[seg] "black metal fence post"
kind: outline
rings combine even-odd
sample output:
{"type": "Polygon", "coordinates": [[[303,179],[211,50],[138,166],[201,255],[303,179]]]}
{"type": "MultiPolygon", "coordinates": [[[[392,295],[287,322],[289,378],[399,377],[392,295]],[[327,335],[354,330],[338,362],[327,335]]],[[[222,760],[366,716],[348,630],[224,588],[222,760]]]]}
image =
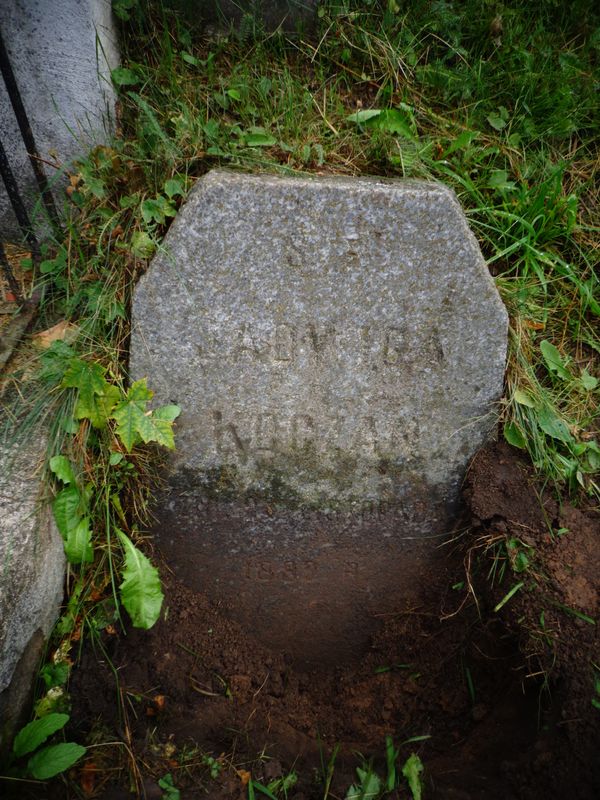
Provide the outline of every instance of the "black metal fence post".
{"type": "Polygon", "coordinates": [[[60,223],[50,188],[38,153],[33,134],[9,58],[0,29],[0,71],[3,77],[10,100],[31,164],[39,189],[51,223],[58,233],[60,230],[60,223]]]}

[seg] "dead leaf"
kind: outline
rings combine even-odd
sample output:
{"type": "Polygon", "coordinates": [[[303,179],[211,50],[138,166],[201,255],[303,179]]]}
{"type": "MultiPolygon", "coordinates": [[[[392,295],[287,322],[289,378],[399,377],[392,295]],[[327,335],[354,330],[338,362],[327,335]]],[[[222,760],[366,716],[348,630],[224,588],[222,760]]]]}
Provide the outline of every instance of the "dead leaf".
{"type": "Polygon", "coordinates": [[[161,712],[164,708],[166,699],[164,695],[157,695],[153,697],[153,702],[156,707],[161,712]]]}
{"type": "Polygon", "coordinates": [[[240,778],[241,781],[243,786],[249,785],[248,784],[251,778],[251,774],[249,771],[243,770],[237,770],[237,773],[240,778]]]}
{"type": "Polygon", "coordinates": [[[85,795],[91,795],[95,790],[96,773],[99,771],[96,765],[93,761],[86,762],[81,770],[80,777],[80,785],[85,795]]]}
{"type": "Polygon", "coordinates": [[[33,340],[36,345],[46,350],[55,341],[62,340],[67,343],[71,343],[76,339],[79,332],[79,327],[65,320],[61,320],[60,322],[48,329],[34,335],[33,340]]]}
{"type": "Polygon", "coordinates": [[[542,330],[546,327],[544,323],[526,319],[524,322],[525,326],[533,330],[542,330]]]}

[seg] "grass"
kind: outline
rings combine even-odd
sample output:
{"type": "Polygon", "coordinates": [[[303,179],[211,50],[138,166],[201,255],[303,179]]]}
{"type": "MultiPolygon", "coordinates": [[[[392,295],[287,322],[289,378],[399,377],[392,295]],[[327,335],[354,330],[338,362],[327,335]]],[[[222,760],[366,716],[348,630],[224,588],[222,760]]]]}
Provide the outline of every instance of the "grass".
{"type": "MultiPolygon", "coordinates": [[[[527,453],[539,474],[558,491],[599,500],[598,379],[600,356],[598,272],[598,105],[600,14],[592,2],[523,2],[512,8],[489,1],[347,2],[321,4],[316,33],[292,37],[262,31],[258,22],[227,34],[204,35],[193,20],[161,3],[118,2],[124,61],[112,75],[119,94],[120,116],[117,134],[109,146],[96,148],[70,170],[64,233],[47,242],[34,283],[42,295],[37,329],[44,332],[60,321],[73,325],[72,357],[100,364],[110,384],[126,392],[129,310],[133,288],[196,179],[212,168],[311,174],[375,175],[441,180],[455,189],[510,314],[509,356],[501,425],[507,440],[527,453]]],[[[83,628],[101,629],[118,621],[117,578],[124,556],[116,542],[117,528],[136,541],[148,512],[156,449],[143,444],[126,454],[112,422],[98,430],[84,418],[76,421],[77,393],[61,383],[59,344],[25,352],[9,377],[18,400],[6,410],[26,435],[44,418],[50,427],[48,458],[64,454],[73,466],[81,493],[93,486],[89,512],[96,556],[93,564],[70,567],[71,600],[58,628],[57,650],[66,664],[83,628]]]]}
{"type": "Polygon", "coordinates": [[[98,199],[110,230],[119,230],[115,245],[150,254],[193,180],[215,165],[244,170],[428,178],[450,183],[460,198],[511,315],[510,350],[503,413],[505,435],[513,445],[526,449],[541,475],[572,492],[600,493],[595,476],[600,465],[597,441],[598,369],[598,228],[593,224],[598,192],[597,119],[599,20],[590,3],[523,5],[497,13],[495,5],[483,2],[391,4],[383,12],[377,3],[335,3],[321,7],[318,36],[287,39],[281,33],[245,35],[201,37],[182,16],[159,6],[148,16],[135,7],[123,29],[129,61],[116,75],[123,105],[122,138],[82,167],[78,193],[88,205],[98,199]],[[545,340],[556,347],[568,374],[549,369],[540,349],[545,340]],[[381,111],[367,120],[364,111],[381,111]]]}

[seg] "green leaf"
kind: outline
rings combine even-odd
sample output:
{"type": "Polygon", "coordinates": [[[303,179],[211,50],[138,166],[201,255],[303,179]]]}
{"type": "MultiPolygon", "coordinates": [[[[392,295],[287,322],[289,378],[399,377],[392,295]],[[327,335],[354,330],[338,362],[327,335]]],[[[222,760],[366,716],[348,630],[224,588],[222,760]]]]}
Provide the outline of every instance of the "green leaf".
{"type": "Polygon", "coordinates": [[[365,769],[357,768],[356,770],[360,783],[351,787],[346,794],[346,800],[376,800],[382,787],[382,782],[378,775],[370,769],[365,769]]]}
{"type": "Polygon", "coordinates": [[[72,358],[63,379],[62,383],[63,387],[100,392],[102,391],[106,382],[104,377],[106,370],[99,364],[78,358],[72,358]]]}
{"type": "Polygon", "coordinates": [[[537,416],[537,421],[540,428],[547,434],[553,438],[568,444],[572,443],[574,440],[566,423],[555,414],[550,408],[546,407],[540,411],[537,416]]]}
{"type": "Polygon", "coordinates": [[[526,440],[523,434],[517,424],[513,422],[505,424],[504,429],[504,437],[507,442],[513,446],[523,450],[526,446],[526,440]]]}
{"type": "Polygon", "coordinates": [[[565,364],[557,348],[547,340],[543,340],[540,344],[540,349],[548,370],[555,373],[564,380],[571,380],[571,375],[565,367],[565,364]]]}
{"type": "Polygon", "coordinates": [[[64,545],[65,553],[70,564],[91,563],[94,557],[91,539],[92,535],[89,524],[89,517],[80,520],[75,527],[68,531],[64,545]]]}
{"type": "Polygon", "coordinates": [[[536,407],[536,402],[528,393],[523,391],[519,389],[516,389],[513,396],[516,402],[527,407],[534,408],[536,407]]]}
{"type": "Polygon", "coordinates": [[[140,80],[139,76],[132,70],[125,67],[119,67],[111,71],[111,77],[113,81],[118,87],[125,86],[130,86],[138,84],[140,80]]]}
{"type": "Polygon", "coordinates": [[[486,118],[491,127],[497,131],[501,131],[507,126],[507,121],[500,116],[501,115],[494,113],[490,113],[486,118]]]}
{"type": "Polygon", "coordinates": [[[61,773],[68,769],[82,757],[87,751],[85,747],[74,743],[60,743],[60,744],[49,746],[34,754],[28,763],[27,768],[28,772],[37,780],[45,780],[61,773]]]}
{"type": "Polygon", "coordinates": [[[46,663],[40,671],[40,676],[43,680],[47,689],[57,686],[61,686],[66,683],[69,675],[69,664],[66,662],[61,662],[57,663],[46,663]]]}
{"type": "Polygon", "coordinates": [[[50,736],[57,731],[63,728],[69,719],[69,715],[56,713],[53,713],[31,722],[22,728],[16,736],[13,743],[13,752],[15,757],[18,758],[37,749],[50,736]]]}
{"type": "Polygon", "coordinates": [[[481,135],[478,131],[467,131],[462,132],[459,136],[455,138],[448,148],[443,152],[442,157],[446,158],[455,151],[469,148],[472,141],[481,135]]]}
{"type": "Polygon", "coordinates": [[[69,367],[74,355],[74,351],[70,346],[62,340],[58,340],[53,342],[50,346],[40,357],[42,364],[42,368],[40,372],[40,379],[54,384],[62,381],[69,367]]]}
{"type": "Polygon", "coordinates": [[[167,421],[172,422],[180,415],[181,411],[180,407],[176,405],[165,405],[154,410],[152,414],[153,418],[167,421]]]}
{"type": "Polygon", "coordinates": [[[123,453],[119,452],[112,452],[109,458],[109,463],[112,467],[117,465],[122,461],[124,457],[123,453]]]}
{"type": "Polygon", "coordinates": [[[581,380],[582,387],[588,391],[592,391],[597,387],[598,383],[598,379],[588,373],[587,369],[583,369],[580,380],[581,380]]]}
{"type": "Polygon", "coordinates": [[[125,566],[122,573],[123,581],[120,586],[121,600],[135,627],[147,629],[151,628],[159,617],[164,596],[161,587],[158,571],[141,551],[137,549],[126,535],[118,531],[119,538],[125,551],[125,566]]]}
{"type": "Polygon", "coordinates": [[[101,428],[105,426],[111,412],[121,395],[120,390],[115,386],[108,383],[104,377],[106,370],[99,364],[74,358],[65,374],[62,382],[62,386],[79,389],[79,393],[74,415],[78,419],[88,418],[94,427],[101,428]]]}
{"type": "Polygon", "coordinates": [[[381,115],[382,111],[381,109],[367,109],[365,110],[358,111],[352,114],[347,117],[348,120],[357,124],[364,124],[370,120],[381,115]]]}
{"type": "Polygon", "coordinates": [[[191,54],[185,51],[181,51],[180,55],[185,62],[191,65],[195,66],[199,66],[202,62],[191,54]]]}
{"type": "Polygon", "coordinates": [[[506,170],[494,170],[490,175],[488,181],[488,187],[502,191],[511,191],[515,189],[517,185],[512,181],[508,181],[508,174],[506,170]]]}
{"type": "Polygon", "coordinates": [[[75,483],[75,478],[71,463],[64,455],[58,455],[51,458],[49,464],[50,469],[57,477],[61,481],[66,484],[75,483]]]}
{"type": "Polygon", "coordinates": [[[172,428],[172,420],[178,415],[174,412],[177,406],[164,406],[165,411],[150,413],[146,411],[147,402],[152,398],[153,394],[146,386],[146,379],[141,379],[131,386],[124,401],[118,404],[113,412],[112,417],[117,423],[117,434],[129,452],[135,443],[141,439],[145,443],[154,441],[170,449],[174,449],[174,436],[172,428]]]}
{"type": "Polygon", "coordinates": [[[131,451],[132,447],[141,438],[138,429],[139,424],[144,424],[147,402],[153,397],[153,392],[147,388],[146,379],[135,381],[129,389],[125,398],[113,410],[112,417],[117,423],[117,433],[127,450],[131,451]]]}
{"type": "Polygon", "coordinates": [[[414,120],[414,116],[410,107],[403,104],[404,108],[395,108],[382,111],[378,116],[371,118],[371,121],[367,120],[367,124],[390,133],[397,134],[409,139],[415,139],[416,129],[414,120]]]}
{"type": "Polygon", "coordinates": [[[163,800],[180,800],[180,791],[175,786],[171,773],[167,773],[163,778],[159,779],[158,784],[160,788],[164,790],[163,800]]]}
{"type": "Polygon", "coordinates": [[[402,769],[402,775],[406,778],[414,800],[421,800],[422,794],[422,788],[420,775],[423,771],[423,765],[419,756],[413,753],[406,761],[402,769]]]}
{"type": "Polygon", "coordinates": [[[236,89],[232,88],[227,90],[226,93],[228,96],[237,101],[241,101],[242,99],[241,93],[236,89]]]}
{"type": "Polygon", "coordinates": [[[76,528],[81,518],[80,509],[82,498],[76,486],[69,486],[58,493],[54,499],[52,506],[53,515],[59,531],[65,540],[67,538],[70,531],[76,528]]]}
{"type": "Polygon", "coordinates": [[[166,195],[170,199],[177,195],[181,196],[185,196],[185,191],[183,186],[182,181],[176,178],[172,178],[165,181],[164,188],[166,195]]]}
{"type": "Polygon", "coordinates": [[[156,243],[147,232],[138,230],[131,236],[131,252],[138,258],[148,259],[154,254],[156,247],[156,243]]]}
{"type": "Polygon", "coordinates": [[[251,147],[269,147],[274,145],[278,141],[271,134],[265,133],[248,133],[244,138],[246,146],[251,147]]]}
{"type": "Polygon", "coordinates": [[[515,573],[520,573],[526,571],[530,565],[529,558],[523,550],[519,550],[514,557],[514,560],[512,564],[512,567],[515,573]]]}

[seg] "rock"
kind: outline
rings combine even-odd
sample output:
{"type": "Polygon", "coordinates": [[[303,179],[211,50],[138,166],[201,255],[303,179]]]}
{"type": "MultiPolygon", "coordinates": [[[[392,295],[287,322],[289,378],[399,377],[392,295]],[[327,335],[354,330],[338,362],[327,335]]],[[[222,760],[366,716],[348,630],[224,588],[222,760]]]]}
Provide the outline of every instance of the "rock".
{"type": "Polygon", "coordinates": [[[452,521],[466,464],[496,424],[495,403],[501,395],[507,339],[507,315],[453,192],[440,184],[369,179],[252,176],[214,171],[199,181],[169,232],[163,249],[135,289],[130,367],[134,377],[147,376],[159,402],[182,406],[170,476],[170,494],[162,500],[156,531],[175,568],[186,580],[233,605],[236,616],[270,644],[291,652],[322,651],[337,641],[337,654],[354,652],[367,641],[372,616],[418,588],[419,565],[452,521]]]}
{"type": "MultiPolygon", "coordinates": [[[[118,66],[119,58],[110,0],[56,0],[50,3],[33,0],[2,0],[2,36],[40,156],[48,162],[63,166],[84,153],[93,145],[109,143],[112,132],[116,99],[110,76],[110,71],[118,66]]],[[[6,148],[8,160],[30,212],[39,198],[35,179],[4,82],[0,79],[0,139],[6,148]]],[[[20,234],[4,185],[0,181],[0,233],[7,235],[20,234]]],[[[44,164],[47,178],[55,190],[58,211],[65,205],[63,183],[56,181],[57,171],[44,164]]]]}
{"type": "Polygon", "coordinates": [[[65,561],[62,539],[56,529],[49,509],[40,503],[40,479],[36,473],[45,449],[45,436],[31,436],[27,442],[0,446],[0,592],[0,750],[23,721],[22,716],[30,699],[32,682],[45,641],[57,617],[63,593],[65,561]]]}

